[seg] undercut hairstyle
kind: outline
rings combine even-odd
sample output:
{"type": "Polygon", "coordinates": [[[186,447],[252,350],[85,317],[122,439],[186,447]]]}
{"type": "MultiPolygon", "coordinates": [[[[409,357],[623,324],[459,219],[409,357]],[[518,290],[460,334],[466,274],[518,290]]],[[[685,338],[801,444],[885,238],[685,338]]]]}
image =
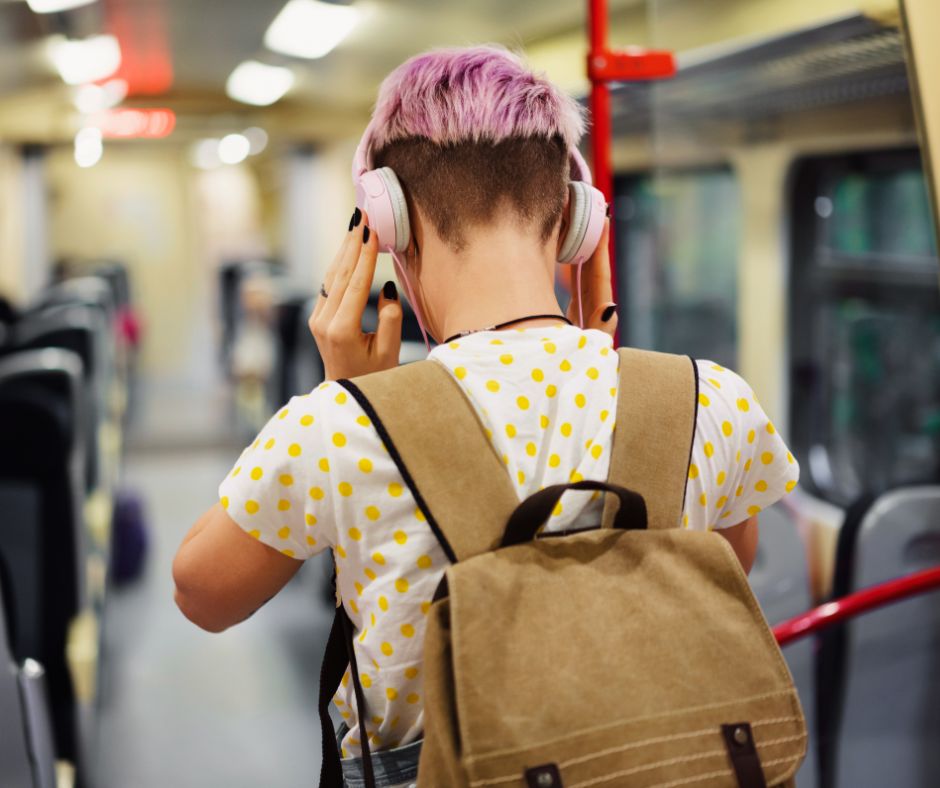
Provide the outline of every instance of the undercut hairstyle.
{"type": "Polygon", "coordinates": [[[492,223],[498,211],[512,211],[523,224],[534,227],[543,241],[548,239],[562,214],[569,175],[568,147],[577,145],[584,130],[583,112],[577,103],[548,80],[529,71],[518,57],[501,47],[481,46],[428,52],[405,62],[388,76],[380,88],[377,104],[365,136],[374,167],[389,166],[397,173],[409,202],[418,205],[444,241],[458,252],[466,246],[466,228],[492,223]]]}

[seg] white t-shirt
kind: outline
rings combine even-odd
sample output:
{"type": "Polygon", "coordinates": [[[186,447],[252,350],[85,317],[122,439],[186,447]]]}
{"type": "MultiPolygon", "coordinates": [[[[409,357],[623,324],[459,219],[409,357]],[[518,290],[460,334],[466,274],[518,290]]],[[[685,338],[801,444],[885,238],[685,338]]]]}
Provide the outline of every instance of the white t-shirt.
{"type": "MultiPolygon", "coordinates": [[[[334,551],[339,592],[357,631],[356,652],[367,705],[367,731],[374,748],[398,747],[419,737],[423,728],[421,659],[425,614],[448,561],[372,424],[357,402],[336,382],[326,382],[307,395],[294,398],[272,418],[219,487],[221,502],[233,519],[252,536],[296,559],[305,559],[329,547],[334,551]]],[[[436,348],[429,357],[450,371],[476,408],[522,499],[548,485],[583,479],[606,479],[617,403],[618,359],[609,337],[602,332],[563,326],[478,333],[436,348]]],[[[699,531],[736,525],[777,501],[797,484],[799,467],[747,385],[738,375],[708,361],[697,361],[701,393],[682,526],[699,531]]],[[[602,502],[598,493],[574,492],[565,494],[545,530],[599,523],[602,502]]],[[[351,729],[343,741],[343,756],[358,755],[361,732],[348,673],[334,701],[351,729]]]]}

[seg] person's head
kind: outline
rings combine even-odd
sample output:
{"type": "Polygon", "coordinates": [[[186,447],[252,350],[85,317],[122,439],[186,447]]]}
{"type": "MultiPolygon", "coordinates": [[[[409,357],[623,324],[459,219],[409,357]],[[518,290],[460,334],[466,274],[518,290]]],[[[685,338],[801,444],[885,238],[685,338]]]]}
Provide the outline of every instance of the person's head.
{"type": "Polygon", "coordinates": [[[550,285],[566,212],[570,174],[569,151],[576,146],[584,130],[583,114],[577,103],[548,80],[531,72],[518,57],[498,46],[436,50],[416,56],[395,69],[382,84],[373,116],[363,138],[372,168],[390,167],[398,177],[407,201],[413,239],[407,257],[419,281],[428,312],[435,312],[433,303],[446,282],[453,282],[455,272],[466,273],[466,265],[480,266],[481,251],[494,250],[503,255],[512,250],[513,260],[502,260],[503,273],[539,277],[550,285]]]}

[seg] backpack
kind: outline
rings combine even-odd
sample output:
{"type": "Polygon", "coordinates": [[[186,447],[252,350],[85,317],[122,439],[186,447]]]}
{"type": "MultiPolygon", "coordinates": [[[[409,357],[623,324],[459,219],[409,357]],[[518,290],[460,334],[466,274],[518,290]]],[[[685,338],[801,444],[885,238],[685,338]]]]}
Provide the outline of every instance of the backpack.
{"type": "MultiPolygon", "coordinates": [[[[679,529],[697,412],[697,370],[690,358],[621,348],[617,414],[608,480],[548,486],[520,503],[511,481],[463,391],[445,369],[431,360],[341,382],[366,411],[451,562],[428,613],[424,650],[424,737],[418,772],[418,788],[587,788],[611,786],[746,788],[790,786],[807,749],[805,722],[791,676],[732,548],[719,534],[679,529]],[[600,528],[537,535],[565,490],[599,490],[607,493],[600,528]]],[[[340,605],[323,663],[320,703],[323,743],[322,787],[343,785],[328,704],[350,662],[360,719],[365,716],[349,619],[340,605]]],[[[362,737],[366,786],[373,785],[369,743],[362,737]]]]}

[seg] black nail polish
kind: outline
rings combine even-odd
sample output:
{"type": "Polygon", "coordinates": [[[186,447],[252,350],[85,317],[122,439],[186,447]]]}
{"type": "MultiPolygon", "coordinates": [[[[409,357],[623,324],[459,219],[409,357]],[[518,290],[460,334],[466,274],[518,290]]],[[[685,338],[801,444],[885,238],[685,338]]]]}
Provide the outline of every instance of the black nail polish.
{"type": "Polygon", "coordinates": [[[360,209],[356,207],[353,214],[352,227],[358,227],[361,221],[362,217],[362,213],[360,209]]]}
{"type": "Polygon", "coordinates": [[[363,239],[363,243],[368,243],[370,235],[370,228],[366,225],[363,229],[362,237],[363,239]]]}
{"type": "Polygon", "coordinates": [[[398,296],[397,289],[393,281],[387,281],[383,287],[383,293],[384,297],[388,300],[397,300],[398,296]]]}
{"type": "Polygon", "coordinates": [[[610,218],[610,207],[609,202],[606,206],[606,217],[610,218]]]}
{"type": "Polygon", "coordinates": [[[348,227],[348,231],[352,232],[352,230],[355,225],[355,210],[351,216],[348,227]]]}
{"type": "Polygon", "coordinates": [[[616,310],[616,304],[606,307],[601,316],[602,322],[606,322],[610,320],[613,316],[616,310]]]}

